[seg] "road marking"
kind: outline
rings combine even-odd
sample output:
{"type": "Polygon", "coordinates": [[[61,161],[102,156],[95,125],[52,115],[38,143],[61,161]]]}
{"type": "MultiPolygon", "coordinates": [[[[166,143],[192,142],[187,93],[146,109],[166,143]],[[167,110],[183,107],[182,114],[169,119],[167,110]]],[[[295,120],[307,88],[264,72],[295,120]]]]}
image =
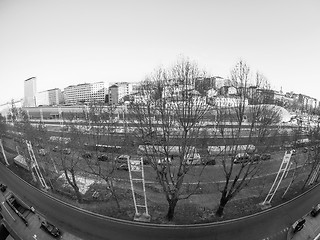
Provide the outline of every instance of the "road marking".
{"type": "Polygon", "coordinates": [[[278,237],[278,236],[283,234],[287,232],[289,228],[288,226],[287,228],[285,228],[278,232],[266,238],[261,239],[264,240],[270,240],[275,238],[278,237]]]}
{"type": "Polygon", "coordinates": [[[15,222],[16,220],[11,214],[4,204],[4,202],[2,202],[2,204],[4,208],[8,213],[15,222]]]}

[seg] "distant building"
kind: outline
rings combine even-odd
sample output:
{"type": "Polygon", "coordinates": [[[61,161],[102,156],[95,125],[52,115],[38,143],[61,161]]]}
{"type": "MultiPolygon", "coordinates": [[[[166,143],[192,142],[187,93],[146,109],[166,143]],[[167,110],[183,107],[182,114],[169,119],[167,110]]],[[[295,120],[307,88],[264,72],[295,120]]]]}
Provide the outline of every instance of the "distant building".
{"type": "Polygon", "coordinates": [[[61,90],[58,88],[54,88],[56,89],[52,89],[44,91],[37,93],[36,98],[36,105],[39,106],[47,106],[58,105],[62,103],[63,101],[63,96],[61,90]]]}
{"type": "Polygon", "coordinates": [[[64,100],[66,104],[74,105],[77,104],[93,102],[100,102],[104,103],[105,101],[105,95],[106,95],[105,91],[104,82],[98,82],[94,83],[87,83],[75,85],[67,86],[69,87],[64,88],[64,100]]]}
{"type": "Polygon", "coordinates": [[[244,99],[240,97],[236,96],[215,96],[217,97],[207,98],[207,104],[211,105],[218,108],[219,108],[238,107],[241,103],[242,104],[245,106],[249,105],[248,104],[248,99],[244,99]]]}
{"type": "Polygon", "coordinates": [[[36,77],[32,77],[30,78],[25,80],[24,83],[24,99],[23,106],[26,107],[35,107],[36,105],[36,99],[37,87],[36,83],[37,81],[36,77]]]}
{"type": "Polygon", "coordinates": [[[113,104],[117,105],[118,104],[122,101],[124,97],[132,93],[132,84],[127,82],[121,82],[113,84],[109,87],[108,96],[109,97],[108,102],[109,104],[113,104]]]}

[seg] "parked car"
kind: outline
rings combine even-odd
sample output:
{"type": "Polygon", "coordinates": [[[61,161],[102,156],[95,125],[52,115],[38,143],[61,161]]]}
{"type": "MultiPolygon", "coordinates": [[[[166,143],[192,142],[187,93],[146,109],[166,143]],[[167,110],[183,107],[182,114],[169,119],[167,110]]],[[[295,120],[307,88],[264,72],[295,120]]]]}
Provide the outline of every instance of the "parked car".
{"type": "Polygon", "coordinates": [[[246,153],[239,153],[234,157],[233,161],[235,164],[249,162],[250,160],[250,156],[246,153]]]}
{"type": "Polygon", "coordinates": [[[82,154],[83,159],[84,158],[88,158],[87,159],[92,157],[92,154],[88,152],[86,152],[82,154]]]}
{"type": "Polygon", "coordinates": [[[264,154],[261,154],[261,160],[267,160],[271,159],[271,154],[266,153],[262,153],[264,154]]]}
{"type": "Polygon", "coordinates": [[[59,147],[57,146],[55,146],[52,150],[55,152],[59,151],[59,147]]]}
{"type": "Polygon", "coordinates": [[[64,148],[62,151],[63,153],[68,155],[71,154],[71,149],[69,148],[64,148]]]}
{"type": "Polygon", "coordinates": [[[97,159],[99,160],[97,161],[107,161],[108,160],[108,156],[103,154],[102,155],[98,155],[97,159]]]}
{"type": "Polygon", "coordinates": [[[315,151],[313,150],[315,149],[313,145],[310,149],[311,151],[315,151]]]}
{"type": "Polygon", "coordinates": [[[317,204],[316,206],[312,208],[311,213],[310,211],[311,216],[316,217],[320,212],[320,204],[317,204]]]}
{"type": "Polygon", "coordinates": [[[56,227],[52,224],[45,220],[41,222],[41,226],[40,227],[45,230],[45,231],[51,235],[56,238],[60,236],[61,235],[61,231],[56,227]]]}
{"type": "Polygon", "coordinates": [[[5,184],[1,183],[0,184],[0,188],[1,192],[5,192],[7,188],[7,186],[5,184]]]}
{"type": "Polygon", "coordinates": [[[128,159],[130,159],[130,156],[128,155],[120,155],[120,156],[116,158],[116,161],[120,163],[127,163],[128,159]]]}
{"type": "Polygon", "coordinates": [[[38,153],[40,154],[38,155],[45,156],[47,154],[47,150],[46,150],[42,148],[40,149],[39,149],[38,153]]]}
{"type": "Polygon", "coordinates": [[[292,225],[293,231],[293,233],[295,233],[303,229],[304,225],[306,221],[304,218],[302,218],[298,220],[292,225]]]}
{"type": "Polygon", "coordinates": [[[161,165],[164,164],[164,165],[168,164],[172,164],[172,162],[170,158],[160,158],[159,160],[158,158],[157,164],[161,165]]]}
{"type": "Polygon", "coordinates": [[[304,147],[303,149],[303,153],[307,153],[308,151],[308,147],[304,147]]]}
{"type": "Polygon", "coordinates": [[[253,154],[251,157],[251,161],[256,162],[260,160],[261,158],[260,154],[253,154]]]}
{"type": "Polygon", "coordinates": [[[143,157],[143,164],[145,165],[149,165],[151,163],[151,159],[146,157],[143,157]]]}
{"type": "Polygon", "coordinates": [[[128,168],[128,164],[127,163],[123,163],[117,166],[117,170],[123,170],[128,171],[129,169],[128,168]]]}
{"type": "Polygon", "coordinates": [[[296,150],[294,149],[290,150],[292,151],[292,155],[296,155],[296,150]]]}
{"type": "Polygon", "coordinates": [[[204,159],[203,162],[204,165],[215,165],[216,163],[216,161],[214,157],[208,157],[204,159]]]}

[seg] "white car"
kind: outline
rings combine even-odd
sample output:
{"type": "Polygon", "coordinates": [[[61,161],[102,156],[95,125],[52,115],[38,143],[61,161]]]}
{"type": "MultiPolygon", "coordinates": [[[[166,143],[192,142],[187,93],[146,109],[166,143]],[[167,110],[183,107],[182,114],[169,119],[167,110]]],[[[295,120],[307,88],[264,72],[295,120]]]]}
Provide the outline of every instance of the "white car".
{"type": "Polygon", "coordinates": [[[121,156],[117,157],[116,161],[117,159],[117,162],[126,163],[127,163],[127,162],[130,158],[130,156],[128,155],[119,155],[121,156]]]}

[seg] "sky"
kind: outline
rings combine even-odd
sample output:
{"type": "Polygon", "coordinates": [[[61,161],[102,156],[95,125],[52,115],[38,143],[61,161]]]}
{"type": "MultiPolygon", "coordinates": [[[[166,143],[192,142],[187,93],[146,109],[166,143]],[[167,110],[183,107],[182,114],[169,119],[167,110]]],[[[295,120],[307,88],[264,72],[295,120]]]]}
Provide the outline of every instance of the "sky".
{"type": "Polygon", "coordinates": [[[24,80],[33,77],[37,78],[37,92],[55,88],[64,88],[70,85],[103,81],[107,84],[120,81],[137,82],[142,80],[160,66],[169,67],[182,56],[196,62],[200,68],[206,70],[209,75],[229,78],[231,69],[241,58],[251,67],[252,73],[259,71],[267,78],[275,90],[291,91],[320,99],[320,92],[317,88],[320,81],[320,0],[271,0],[267,1],[257,0],[160,0],[14,0],[0,0],[0,104],[23,97],[24,80]]]}

